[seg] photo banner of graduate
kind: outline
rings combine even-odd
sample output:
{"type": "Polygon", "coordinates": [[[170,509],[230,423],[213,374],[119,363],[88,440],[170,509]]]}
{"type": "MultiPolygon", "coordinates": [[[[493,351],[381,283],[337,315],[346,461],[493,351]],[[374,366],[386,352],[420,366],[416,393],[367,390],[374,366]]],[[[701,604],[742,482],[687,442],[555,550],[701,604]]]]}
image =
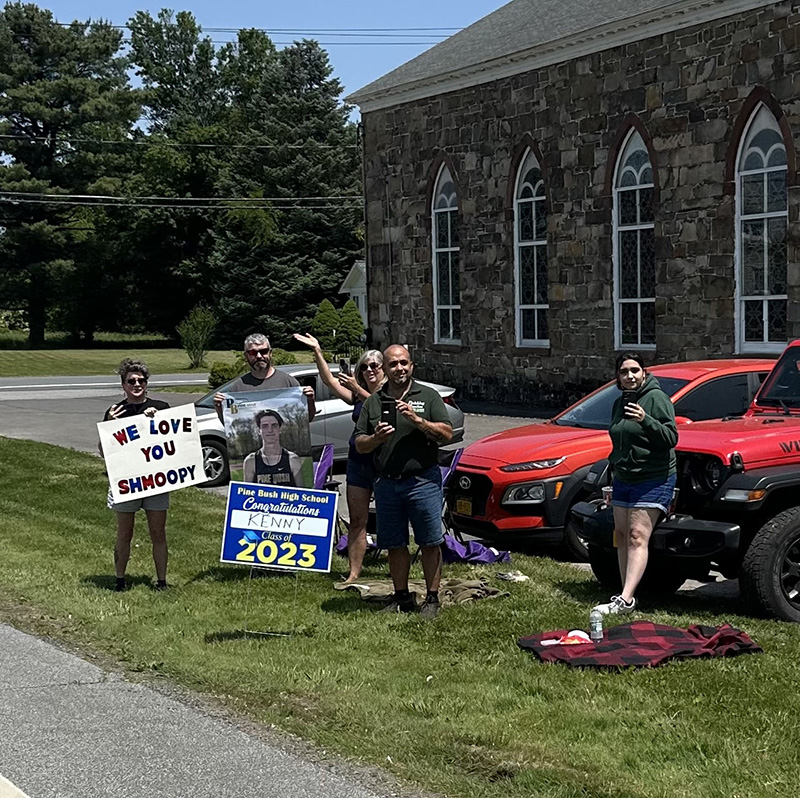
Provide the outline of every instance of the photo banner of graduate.
{"type": "Polygon", "coordinates": [[[122,502],[172,491],[192,485],[202,484],[208,480],[204,471],[202,447],[198,431],[194,404],[188,404],[159,411],[152,418],[143,414],[99,422],[97,427],[114,503],[122,502]]]}
{"type": "Polygon", "coordinates": [[[224,419],[232,481],[283,487],[313,487],[313,467],[307,400],[300,387],[226,394],[224,419]]]}

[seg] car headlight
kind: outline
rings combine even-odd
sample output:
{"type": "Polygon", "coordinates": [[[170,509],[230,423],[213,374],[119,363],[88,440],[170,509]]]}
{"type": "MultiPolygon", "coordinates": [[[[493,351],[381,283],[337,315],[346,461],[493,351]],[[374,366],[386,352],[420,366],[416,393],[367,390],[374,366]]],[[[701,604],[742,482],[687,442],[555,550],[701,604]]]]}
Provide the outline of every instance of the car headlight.
{"type": "Polygon", "coordinates": [[[505,472],[510,473],[532,470],[536,470],[551,469],[565,461],[566,456],[561,456],[563,457],[550,459],[529,461],[503,466],[498,470],[505,472]]]}
{"type": "Polygon", "coordinates": [[[720,461],[716,459],[711,459],[706,464],[703,471],[703,479],[707,487],[711,491],[716,491],[722,483],[724,476],[724,469],[720,461]]]}
{"type": "Polygon", "coordinates": [[[545,487],[543,483],[523,483],[518,485],[514,485],[507,489],[503,498],[502,504],[533,504],[545,502],[545,487]]]}

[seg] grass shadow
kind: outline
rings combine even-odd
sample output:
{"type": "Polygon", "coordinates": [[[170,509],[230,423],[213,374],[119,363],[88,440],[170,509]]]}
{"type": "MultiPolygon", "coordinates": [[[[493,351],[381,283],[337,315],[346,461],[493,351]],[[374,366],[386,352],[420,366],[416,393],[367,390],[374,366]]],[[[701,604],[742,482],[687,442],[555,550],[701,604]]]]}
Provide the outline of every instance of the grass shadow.
{"type": "Polygon", "coordinates": [[[360,614],[378,611],[389,603],[389,598],[384,602],[370,601],[366,601],[360,597],[356,591],[338,591],[336,596],[330,598],[322,602],[320,608],[323,612],[332,614],[341,615],[360,614]]]}
{"type": "MultiPolygon", "coordinates": [[[[81,581],[83,584],[110,591],[114,591],[116,586],[116,576],[108,574],[97,574],[83,577],[81,581]]],[[[127,589],[143,585],[150,587],[154,587],[154,581],[151,577],[142,575],[125,575],[127,589]]]]}
{"type": "Polygon", "coordinates": [[[293,636],[297,632],[285,631],[268,633],[242,629],[240,630],[224,631],[209,633],[204,636],[204,642],[208,644],[221,643],[238,640],[257,639],[261,640],[278,639],[293,636]]]}
{"type": "MultiPolygon", "coordinates": [[[[729,616],[734,615],[748,617],[756,617],[741,596],[731,595],[727,590],[725,595],[720,595],[720,585],[725,584],[712,582],[689,591],[671,594],[666,592],[642,591],[637,592],[637,600],[642,611],[660,611],[675,615],[711,614],[720,616],[722,622],[729,616]]],[[[591,581],[564,580],[556,583],[556,587],[566,595],[581,603],[590,604],[608,600],[610,592],[602,587],[599,583],[591,581]]]]}
{"type": "Polygon", "coordinates": [[[251,570],[245,567],[235,566],[214,566],[203,570],[194,575],[188,582],[192,583],[205,581],[214,582],[241,582],[251,578],[256,579],[267,578],[271,579],[280,578],[293,578],[294,573],[260,568],[251,570]]]}

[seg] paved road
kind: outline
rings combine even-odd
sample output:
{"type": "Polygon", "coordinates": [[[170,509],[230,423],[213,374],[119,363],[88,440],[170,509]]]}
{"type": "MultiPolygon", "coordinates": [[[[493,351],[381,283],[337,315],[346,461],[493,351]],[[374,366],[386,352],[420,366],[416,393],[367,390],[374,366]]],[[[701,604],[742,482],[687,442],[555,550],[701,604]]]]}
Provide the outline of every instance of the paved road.
{"type": "MultiPolygon", "coordinates": [[[[102,376],[77,377],[0,378],[0,436],[36,440],[85,451],[96,452],[97,436],[96,423],[101,420],[108,406],[123,396],[118,378],[102,376]]],[[[203,395],[207,384],[207,375],[161,375],[150,382],[150,395],[167,401],[173,405],[191,402],[203,395]],[[180,384],[197,385],[199,393],[195,395],[175,393],[159,394],[157,387],[180,384]]]]}
{"type": "MultiPolygon", "coordinates": [[[[173,698],[103,670],[38,639],[0,623],[0,769],[4,777],[30,798],[185,798],[329,798],[377,798],[388,793],[362,786],[351,768],[329,762],[317,764],[272,742],[173,698]]],[[[20,795],[0,776],[0,797],[20,795]]]]}
{"type": "MultiPolygon", "coordinates": [[[[36,440],[85,451],[96,452],[96,425],[109,405],[122,397],[118,379],[110,377],[0,378],[0,436],[36,440]]],[[[176,405],[192,402],[204,395],[207,383],[206,374],[189,376],[183,375],[160,375],[149,382],[149,395],[176,405]],[[159,394],[158,386],[198,383],[198,394],[170,393],[159,394]]],[[[467,417],[464,443],[458,445],[466,445],[490,434],[529,423],[535,419],[470,413],[467,417]]]]}

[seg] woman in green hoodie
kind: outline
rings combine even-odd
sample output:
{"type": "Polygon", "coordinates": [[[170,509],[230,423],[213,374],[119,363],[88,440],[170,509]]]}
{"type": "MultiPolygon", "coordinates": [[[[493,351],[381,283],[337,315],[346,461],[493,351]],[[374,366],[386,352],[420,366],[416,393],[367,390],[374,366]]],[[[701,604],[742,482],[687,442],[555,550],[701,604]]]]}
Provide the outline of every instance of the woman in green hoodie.
{"type": "Polygon", "coordinates": [[[614,403],[609,432],[613,447],[609,460],[614,471],[612,501],[619,565],[622,582],[622,592],[595,608],[604,614],[624,614],[632,612],[636,606],[635,592],[647,566],[649,541],[654,527],[661,515],[669,511],[676,481],[676,465],[675,448],[678,438],[674,409],[670,399],[660,388],[656,379],[645,370],[641,355],[633,352],[624,352],[616,359],[615,370],[617,383],[623,394],[614,403]]]}

